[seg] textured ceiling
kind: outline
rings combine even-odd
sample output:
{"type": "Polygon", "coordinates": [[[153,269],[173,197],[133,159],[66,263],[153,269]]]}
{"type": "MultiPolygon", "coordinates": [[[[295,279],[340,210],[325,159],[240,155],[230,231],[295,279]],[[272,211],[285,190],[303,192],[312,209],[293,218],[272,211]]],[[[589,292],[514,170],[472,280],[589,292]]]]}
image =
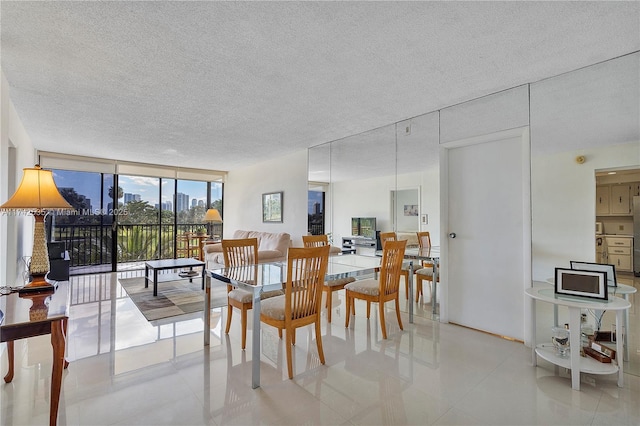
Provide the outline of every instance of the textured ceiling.
{"type": "Polygon", "coordinates": [[[9,83],[10,96],[36,149],[150,163],[221,170],[231,170],[419,115],[474,98],[577,69],[640,49],[640,3],[634,2],[153,2],[15,2],[0,1],[1,67],[9,83]]]}

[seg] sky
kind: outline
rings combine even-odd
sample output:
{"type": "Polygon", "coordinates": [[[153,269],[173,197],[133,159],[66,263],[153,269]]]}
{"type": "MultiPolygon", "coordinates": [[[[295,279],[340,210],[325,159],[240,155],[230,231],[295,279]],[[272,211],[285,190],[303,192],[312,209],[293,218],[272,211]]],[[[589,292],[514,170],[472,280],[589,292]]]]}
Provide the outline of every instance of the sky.
{"type": "MultiPolygon", "coordinates": [[[[100,173],[81,172],[61,170],[54,170],[54,180],[59,188],[69,187],[74,188],[76,192],[90,199],[93,209],[100,208],[99,204],[100,200],[101,177],[100,173]]],[[[150,205],[154,206],[159,203],[158,187],[160,179],[158,178],[119,175],[119,184],[124,193],[139,194],[143,201],[148,201],[150,205]]],[[[190,203],[193,198],[206,201],[206,182],[179,180],[178,185],[178,192],[188,194],[190,203]]],[[[163,179],[163,201],[173,201],[174,186],[173,179],[163,179]]],[[[212,200],[221,199],[221,185],[213,185],[212,200]]],[[[107,190],[111,185],[112,178],[105,185],[107,190]]]]}

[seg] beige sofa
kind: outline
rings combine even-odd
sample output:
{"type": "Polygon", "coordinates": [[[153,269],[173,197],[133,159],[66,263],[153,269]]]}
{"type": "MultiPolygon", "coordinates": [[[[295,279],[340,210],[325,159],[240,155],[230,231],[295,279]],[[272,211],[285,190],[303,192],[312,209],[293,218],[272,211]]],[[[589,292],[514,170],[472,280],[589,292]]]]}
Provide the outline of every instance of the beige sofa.
{"type": "MultiPolygon", "coordinates": [[[[291,238],[289,233],[275,233],[252,231],[236,230],[231,238],[232,239],[258,238],[258,263],[277,261],[285,261],[287,257],[287,253],[291,243],[291,238]]],[[[204,261],[209,269],[214,268],[218,265],[224,265],[224,259],[222,251],[222,246],[219,242],[212,244],[208,244],[203,247],[204,255],[204,261]]]]}

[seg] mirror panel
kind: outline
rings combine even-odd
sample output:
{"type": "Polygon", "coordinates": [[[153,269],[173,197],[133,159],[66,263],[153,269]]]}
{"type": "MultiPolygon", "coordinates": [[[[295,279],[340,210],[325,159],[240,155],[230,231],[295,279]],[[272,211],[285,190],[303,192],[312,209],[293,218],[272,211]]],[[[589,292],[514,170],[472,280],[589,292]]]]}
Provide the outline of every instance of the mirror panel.
{"type": "MultiPolygon", "coordinates": [[[[552,277],[556,266],[568,267],[571,260],[596,262],[596,173],[604,170],[640,168],[640,54],[635,53],[534,83],[530,85],[531,101],[532,203],[532,272],[534,280],[545,281],[552,277]]],[[[625,364],[625,373],[640,375],[639,297],[631,294],[630,325],[628,332],[629,359],[625,364]]],[[[553,324],[552,312],[542,304],[536,304],[539,324],[553,324]]],[[[618,272],[618,281],[638,286],[638,278],[633,279],[633,273],[618,272]]],[[[602,328],[609,331],[615,320],[610,311],[602,320],[602,328]]],[[[550,329],[538,327],[538,342],[549,338],[550,329]]],[[[588,323],[595,327],[596,313],[589,312],[588,323]]],[[[567,322],[566,312],[560,311],[559,324],[567,322]]],[[[622,217],[615,220],[629,220],[622,217]]]]}
{"type": "Polygon", "coordinates": [[[387,231],[392,229],[390,218],[390,191],[396,188],[395,137],[395,125],[391,125],[336,141],[331,143],[331,171],[332,205],[334,243],[342,243],[342,237],[352,237],[351,217],[376,217],[376,230],[381,231],[387,231]]]}
{"type": "Polygon", "coordinates": [[[442,109],[440,115],[441,137],[441,143],[449,142],[494,133],[499,131],[527,126],[529,122],[529,102],[528,85],[523,85],[446,108],[442,109]]]}
{"type": "MultiPolygon", "coordinates": [[[[410,231],[428,231],[433,245],[439,245],[440,237],[439,156],[439,112],[434,112],[397,123],[397,147],[396,151],[397,173],[397,191],[410,191],[418,194],[415,200],[418,206],[418,215],[415,222],[417,229],[409,228],[410,224],[400,219],[394,228],[397,232],[410,231]]],[[[410,216],[404,216],[404,206],[413,204],[404,202],[394,207],[401,219],[410,218],[410,216]]]]}

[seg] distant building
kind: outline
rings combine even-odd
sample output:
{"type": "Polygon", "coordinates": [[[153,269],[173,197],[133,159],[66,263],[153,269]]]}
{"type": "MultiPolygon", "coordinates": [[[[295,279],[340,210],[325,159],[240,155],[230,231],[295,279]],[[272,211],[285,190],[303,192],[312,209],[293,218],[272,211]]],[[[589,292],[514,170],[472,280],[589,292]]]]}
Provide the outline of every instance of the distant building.
{"type": "Polygon", "coordinates": [[[204,200],[198,200],[198,206],[200,207],[204,207],[205,205],[205,204],[204,200]]]}
{"type": "Polygon", "coordinates": [[[190,209],[189,208],[189,195],[187,194],[181,193],[177,193],[176,196],[176,211],[178,212],[186,210],[190,209]]]}
{"type": "Polygon", "coordinates": [[[124,193],[124,204],[126,204],[135,201],[141,201],[141,196],[140,194],[124,193]]]}

